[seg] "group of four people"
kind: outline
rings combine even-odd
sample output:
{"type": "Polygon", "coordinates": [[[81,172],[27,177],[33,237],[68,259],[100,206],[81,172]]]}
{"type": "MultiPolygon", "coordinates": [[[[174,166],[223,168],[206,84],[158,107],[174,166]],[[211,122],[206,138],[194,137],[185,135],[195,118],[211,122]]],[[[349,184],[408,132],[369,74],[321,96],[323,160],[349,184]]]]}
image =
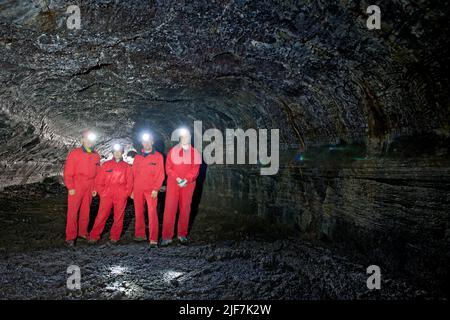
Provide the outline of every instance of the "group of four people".
{"type": "Polygon", "coordinates": [[[100,156],[93,148],[96,138],[95,134],[89,130],[83,132],[81,140],[82,146],[71,151],[68,156],[64,168],[64,182],[68,190],[68,203],[66,233],[66,242],[67,246],[73,246],[77,237],[87,240],[91,243],[96,243],[100,238],[112,208],[114,211],[114,219],[110,234],[110,242],[115,244],[119,241],[122,232],[125,208],[129,197],[134,200],[135,218],[135,241],[147,241],[144,211],[146,203],[148,213],[150,246],[154,247],[158,246],[159,234],[159,225],[157,211],[157,204],[158,194],[167,173],[166,193],[161,244],[166,246],[172,242],[177,211],[179,210],[179,214],[177,231],[179,242],[186,243],[187,239],[191,203],[196,181],[199,171],[201,159],[200,153],[191,145],[191,137],[188,130],[184,129],[179,133],[180,139],[179,144],[173,147],[167,155],[165,166],[163,156],[153,148],[153,137],[147,133],[141,136],[142,150],[135,156],[132,166],[123,160],[124,147],[116,143],[113,147],[113,158],[100,165],[100,156]],[[100,198],[99,210],[92,230],[88,234],[89,215],[92,199],[98,194],[100,198]]]}

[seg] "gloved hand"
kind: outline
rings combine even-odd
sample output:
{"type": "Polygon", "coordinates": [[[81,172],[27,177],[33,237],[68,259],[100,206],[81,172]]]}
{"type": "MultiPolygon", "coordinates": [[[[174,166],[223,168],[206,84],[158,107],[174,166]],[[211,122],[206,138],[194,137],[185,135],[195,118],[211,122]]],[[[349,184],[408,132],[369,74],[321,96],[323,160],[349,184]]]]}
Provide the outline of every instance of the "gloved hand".
{"type": "Polygon", "coordinates": [[[186,179],[182,179],[179,183],[178,181],[178,185],[181,187],[185,187],[187,184],[187,180],[186,179]]]}

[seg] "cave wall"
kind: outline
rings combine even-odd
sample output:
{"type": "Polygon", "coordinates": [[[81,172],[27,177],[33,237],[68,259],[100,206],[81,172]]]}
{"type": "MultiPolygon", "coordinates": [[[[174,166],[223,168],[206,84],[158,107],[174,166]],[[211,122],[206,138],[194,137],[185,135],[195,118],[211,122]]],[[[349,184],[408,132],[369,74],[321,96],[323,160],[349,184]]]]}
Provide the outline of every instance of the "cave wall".
{"type": "Polygon", "coordinates": [[[382,30],[367,30],[366,25],[368,3],[364,1],[226,1],[79,1],[82,22],[80,30],[68,30],[66,8],[71,2],[62,0],[4,1],[0,2],[1,101],[2,116],[12,123],[22,123],[30,129],[28,136],[13,142],[3,136],[2,159],[5,170],[14,165],[15,158],[24,153],[30,154],[24,161],[31,161],[51,152],[46,148],[61,150],[56,160],[60,162],[68,148],[77,142],[79,133],[84,127],[93,126],[102,134],[99,149],[103,151],[113,138],[131,142],[137,123],[146,123],[167,142],[171,130],[181,124],[191,124],[193,120],[203,120],[205,127],[280,128],[282,143],[304,149],[314,145],[365,142],[370,152],[379,153],[397,137],[428,133],[443,137],[448,136],[448,25],[446,19],[448,9],[444,1],[378,1],[382,10],[382,30]],[[31,149],[28,139],[39,139],[31,149]]]}
{"type": "Polygon", "coordinates": [[[400,243],[395,255],[405,251],[404,265],[420,270],[427,268],[421,259],[413,259],[413,255],[448,258],[449,242],[448,212],[449,156],[448,6],[445,1],[376,1],[382,10],[382,30],[366,29],[368,1],[279,0],[137,1],[89,0],[77,1],[81,10],[81,30],[69,30],[66,26],[68,0],[12,1],[1,0],[0,5],[0,187],[41,181],[46,177],[60,175],[68,150],[77,144],[80,131],[92,126],[100,133],[99,150],[105,156],[113,140],[132,146],[141,127],[150,127],[167,152],[171,130],[181,125],[191,126],[194,120],[202,120],[205,128],[280,128],[280,143],[284,151],[279,175],[261,178],[257,167],[208,166],[201,205],[205,208],[256,215],[297,226],[304,236],[347,242],[373,249],[376,245],[400,243]],[[300,153],[314,152],[315,147],[363,145],[364,153],[336,163],[332,154],[320,152],[321,160],[292,161],[300,153]]]}
{"type": "Polygon", "coordinates": [[[387,272],[393,272],[405,277],[414,277],[420,281],[446,286],[449,282],[448,265],[450,261],[449,189],[450,185],[450,163],[448,159],[402,159],[390,158],[355,158],[315,164],[308,160],[301,162],[291,161],[282,165],[278,175],[260,177],[258,167],[251,169],[235,166],[231,168],[210,167],[206,172],[201,205],[203,209],[254,215],[265,218],[274,223],[285,223],[295,226],[303,238],[338,243],[366,258],[368,262],[381,266],[387,272]]]}

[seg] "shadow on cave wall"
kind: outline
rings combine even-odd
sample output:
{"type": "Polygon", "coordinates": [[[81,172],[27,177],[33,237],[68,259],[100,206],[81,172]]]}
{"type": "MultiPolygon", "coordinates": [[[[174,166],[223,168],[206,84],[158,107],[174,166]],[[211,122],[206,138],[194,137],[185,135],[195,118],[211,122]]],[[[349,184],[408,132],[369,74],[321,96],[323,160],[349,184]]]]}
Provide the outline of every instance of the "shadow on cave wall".
{"type": "Polygon", "coordinates": [[[199,212],[199,208],[201,201],[203,193],[204,185],[206,178],[207,172],[207,168],[208,168],[207,164],[203,161],[200,167],[199,174],[196,181],[196,185],[193,196],[191,206],[191,213],[190,218],[189,229],[191,230],[197,216],[199,212]]]}

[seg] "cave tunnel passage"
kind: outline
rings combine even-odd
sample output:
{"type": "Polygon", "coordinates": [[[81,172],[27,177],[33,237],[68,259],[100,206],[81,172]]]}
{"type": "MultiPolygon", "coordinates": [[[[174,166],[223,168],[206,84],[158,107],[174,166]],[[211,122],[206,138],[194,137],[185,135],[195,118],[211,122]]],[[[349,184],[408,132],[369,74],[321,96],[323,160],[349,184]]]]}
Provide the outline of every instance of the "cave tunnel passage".
{"type": "MultiPolygon", "coordinates": [[[[449,156],[448,7],[444,1],[379,1],[383,12],[381,30],[366,29],[366,1],[342,1],[337,4],[320,1],[80,1],[81,29],[68,29],[66,8],[71,4],[63,0],[41,1],[4,1],[0,1],[0,190],[0,298],[114,299],[118,298],[189,299],[401,299],[448,297],[450,241],[449,216],[450,165],[449,156]],[[192,129],[195,121],[201,121],[204,134],[207,129],[279,129],[279,171],[273,175],[261,175],[262,164],[203,164],[193,200],[189,246],[161,248],[149,253],[143,245],[133,243],[134,213],[131,199],[126,210],[122,245],[111,247],[106,242],[110,219],[100,245],[90,246],[80,243],[73,252],[63,248],[67,194],[61,176],[68,151],[78,145],[82,129],[93,128],[99,137],[96,147],[104,158],[110,157],[110,147],[115,141],[124,144],[127,151],[140,149],[138,139],[143,130],[150,130],[156,138],[156,149],[166,155],[172,144],[172,130],[183,126],[192,129]],[[79,264],[88,277],[85,291],[67,291],[64,270],[69,264],[79,264]],[[366,267],[377,264],[384,275],[381,290],[368,290],[366,267]]],[[[91,226],[96,214],[99,200],[94,198],[91,210],[91,226]]],[[[164,194],[160,192],[158,212],[162,221],[164,194]]]]}

